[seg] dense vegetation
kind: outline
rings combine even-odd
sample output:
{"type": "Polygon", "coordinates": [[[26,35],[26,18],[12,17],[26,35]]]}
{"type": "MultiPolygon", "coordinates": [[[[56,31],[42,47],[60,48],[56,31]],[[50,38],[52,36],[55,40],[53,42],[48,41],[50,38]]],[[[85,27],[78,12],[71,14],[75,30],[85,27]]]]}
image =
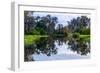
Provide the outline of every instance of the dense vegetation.
{"type": "Polygon", "coordinates": [[[74,18],[71,20],[65,23],[69,24],[66,26],[62,26],[65,24],[59,24],[58,18],[50,15],[42,16],[43,17],[38,16],[34,16],[33,17],[34,13],[33,11],[25,11],[24,14],[24,30],[25,38],[25,42],[27,45],[30,41],[31,43],[33,38],[34,41],[36,37],[36,39],[38,38],[39,40],[39,37],[57,36],[70,37],[84,39],[89,41],[90,39],[89,40],[90,36],[90,18],[89,18],[86,16],[82,16],[75,18],[74,18]]]}

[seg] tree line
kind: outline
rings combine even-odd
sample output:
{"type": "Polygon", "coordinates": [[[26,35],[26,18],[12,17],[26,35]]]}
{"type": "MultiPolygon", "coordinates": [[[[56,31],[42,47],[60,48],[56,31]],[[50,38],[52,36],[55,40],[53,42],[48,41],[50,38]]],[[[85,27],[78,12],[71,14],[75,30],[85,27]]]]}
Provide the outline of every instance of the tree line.
{"type": "Polygon", "coordinates": [[[65,24],[59,24],[58,18],[54,16],[49,15],[49,14],[45,16],[39,17],[41,16],[33,16],[34,12],[32,11],[25,11],[24,14],[24,34],[27,35],[52,35],[61,36],[59,35],[67,36],[69,32],[70,33],[77,33],[86,35],[90,35],[90,18],[86,16],[82,16],[75,18],[71,19],[73,20],[67,21],[65,22],[69,25],[65,26],[62,26],[65,24]]]}

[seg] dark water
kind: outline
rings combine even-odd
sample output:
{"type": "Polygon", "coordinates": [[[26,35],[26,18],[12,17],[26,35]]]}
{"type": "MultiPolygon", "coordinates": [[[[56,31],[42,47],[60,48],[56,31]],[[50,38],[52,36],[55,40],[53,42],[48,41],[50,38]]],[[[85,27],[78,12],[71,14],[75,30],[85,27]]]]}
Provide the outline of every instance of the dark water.
{"type": "Polygon", "coordinates": [[[80,39],[76,39],[70,38],[70,39],[62,37],[41,37],[41,38],[30,45],[26,46],[24,46],[24,61],[43,61],[58,60],[63,60],[78,59],[83,59],[90,58],[90,42],[88,41],[84,41],[80,39]]]}

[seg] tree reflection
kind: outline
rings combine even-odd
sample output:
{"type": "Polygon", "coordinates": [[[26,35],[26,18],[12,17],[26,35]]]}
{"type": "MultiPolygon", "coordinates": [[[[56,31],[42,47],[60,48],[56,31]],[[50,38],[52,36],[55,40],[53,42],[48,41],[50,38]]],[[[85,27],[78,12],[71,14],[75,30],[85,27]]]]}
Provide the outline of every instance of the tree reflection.
{"type": "Polygon", "coordinates": [[[55,40],[57,42],[58,46],[63,45],[64,42],[67,46],[68,44],[68,48],[65,49],[69,49],[73,51],[73,52],[77,52],[77,54],[84,55],[88,55],[86,54],[90,53],[90,42],[84,41],[83,41],[80,39],[68,39],[64,37],[41,37],[40,40],[34,41],[36,42],[30,45],[26,46],[25,45],[24,56],[24,61],[35,61],[33,57],[31,56],[34,54],[39,55],[40,54],[44,54],[48,56],[48,57],[52,55],[56,55],[57,53],[58,48],[57,47],[55,44],[55,40]]]}
{"type": "Polygon", "coordinates": [[[25,48],[25,56],[24,54],[25,59],[23,60],[27,61],[31,60],[29,61],[35,61],[33,59],[29,59],[29,56],[33,54],[41,54],[39,53],[46,54],[48,56],[50,56],[57,53],[57,48],[55,46],[54,42],[55,42],[53,38],[51,37],[46,37],[48,38],[44,37],[41,37],[40,40],[36,41],[35,44],[30,45],[26,47],[25,48]]]}
{"type": "Polygon", "coordinates": [[[88,55],[86,54],[90,53],[90,42],[84,41],[83,41],[80,39],[75,40],[77,39],[71,39],[70,41],[69,39],[68,46],[69,44],[69,49],[70,49],[75,52],[76,52],[81,55],[88,55]]]}
{"type": "Polygon", "coordinates": [[[56,54],[57,52],[57,48],[55,48],[55,46],[53,38],[50,37],[46,38],[40,38],[40,40],[36,42],[38,44],[36,45],[38,50],[39,50],[39,53],[42,53],[48,55],[46,56],[51,56],[52,54],[56,54]]]}

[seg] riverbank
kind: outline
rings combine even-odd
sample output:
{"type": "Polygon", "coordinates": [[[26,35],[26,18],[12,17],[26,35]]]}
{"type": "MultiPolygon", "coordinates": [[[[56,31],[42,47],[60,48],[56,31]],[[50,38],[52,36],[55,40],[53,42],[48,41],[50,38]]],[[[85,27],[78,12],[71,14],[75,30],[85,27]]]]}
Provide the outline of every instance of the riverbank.
{"type": "MultiPolygon", "coordinates": [[[[38,40],[42,37],[48,37],[50,35],[25,35],[24,38],[24,43],[25,45],[29,45],[33,43],[36,43],[34,42],[38,40]]],[[[80,40],[86,41],[90,41],[90,35],[79,35],[80,40]]],[[[72,37],[71,33],[68,37],[67,35],[68,38],[72,37]]]]}
{"type": "Polygon", "coordinates": [[[81,40],[88,41],[90,41],[90,35],[81,35],[79,36],[81,40]]]}
{"type": "Polygon", "coordinates": [[[30,45],[28,44],[34,43],[34,41],[38,40],[42,37],[48,37],[48,35],[25,35],[24,37],[24,41],[25,45],[30,45]]]}

